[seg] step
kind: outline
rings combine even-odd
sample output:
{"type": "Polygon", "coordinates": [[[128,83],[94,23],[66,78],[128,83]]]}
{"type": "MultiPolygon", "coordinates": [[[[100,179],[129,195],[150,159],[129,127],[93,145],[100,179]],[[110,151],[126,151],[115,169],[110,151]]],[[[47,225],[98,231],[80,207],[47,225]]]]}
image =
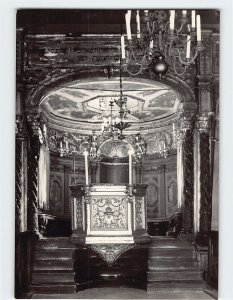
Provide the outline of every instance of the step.
{"type": "Polygon", "coordinates": [[[195,261],[192,256],[187,257],[177,256],[153,256],[149,258],[148,264],[150,265],[157,264],[155,265],[168,264],[180,264],[189,262],[195,264],[195,261]]]}
{"type": "Polygon", "coordinates": [[[73,284],[74,282],[74,274],[70,272],[69,273],[61,272],[33,272],[32,275],[32,283],[34,284],[47,283],[45,284],[52,283],[58,283],[56,284],[62,283],[60,284],[68,283],[73,284]]]}
{"type": "Polygon", "coordinates": [[[35,261],[33,267],[33,271],[38,272],[46,270],[47,271],[72,271],[73,269],[73,261],[71,260],[64,260],[60,261],[54,260],[42,260],[38,261],[35,261]]]}
{"type": "Polygon", "coordinates": [[[178,270],[170,271],[148,271],[147,273],[147,277],[148,281],[165,281],[169,283],[171,281],[188,280],[186,281],[198,280],[202,280],[202,271],[200,271],[193,269],[195,270],[182,270],[176,271],[178,270]]]}
{"type": "MultiPolygon", "coordinates": [[[[173,293],[178,294],[176,293],[182,292],[183,296],[185,291],[190,292],[188,293],[192,292],[192,294],[199,291],[202,292],[205,287],[205,283],[201,281],[184,281],[180,282],[176,282],[162,283],[160,284],[159,282],[151,283],[147,284],[147,294],[156,294],[158,297],[158,293],[166,291],[166,293],[170,295],[173,293]]],[[[182,299],[180,298],[174,298],[177,299],[182,299]]]]}
{"type": "Polygon", "coordinates": [[[50,285],[46,284],[44,284],[39,285],[31,285],[30,287],[30,291],[34,294],[75,294],[76,292],[76,285],[74,284],[54,284],[50,285]]]}
{"type": "Polygon", "coordinates": [[[148,268],[149,271],[173,271],[177,272],[185,270],[196,270],[196,268],[194,264],[192,263],[182,263],[184,264],[168,265],[162,265],[164,264],[158,265],[149,265],[148,268]]]}
{"type": "Polygon", "coordinates": [[[43,238],[37,241],[36,245],[36,249],[38,250],[43,249],[56,249],[60,248],[67,249],[72,249],[76,248],[76,246],[70,243],[69,240],[71,238],[67,237],[55,237],[53,238],[43,238]]]}
{"type": "Polygon", "coordinates": [[[149,251],[149,256],[150,258],[155,257],[174,257],[174,258],[178,256],[179,257],[191,258],[193,257],[193,253],[192,250],[188,249],[180,248],[182,249],[172,248],[158,248],[154,247],[156,248],[150,248],[149,251]]]}
{"type": "Polygon", "coordinates": [[[184,239],[175,238],[171,237],[155,237],[151,239],[151,246],[158,246],[162,247],[167,246],[186,247],[191,248],[193,247],[191,242],[184,239]]]}
{"type": "Polygon", "coordinates": [[[56,259],[64,260],[68,260],[72,259],[73,255],[73,253],[72,249],[49,249],[45,250],[36,250],[35,253],[35,260],[58,260],[56,259]]]}

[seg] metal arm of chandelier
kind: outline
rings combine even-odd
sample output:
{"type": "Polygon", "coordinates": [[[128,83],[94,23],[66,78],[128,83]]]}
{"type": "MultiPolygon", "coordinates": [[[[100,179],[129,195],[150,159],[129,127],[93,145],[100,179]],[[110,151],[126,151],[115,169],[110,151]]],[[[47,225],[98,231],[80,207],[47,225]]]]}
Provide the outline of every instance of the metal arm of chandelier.
{"type": "Polygon", "coordinates": [[[123,35],[121,37],[121,43],[122,65],[123,69],[131,75],[136,76],[143,72],[143,70],[149,67],[152,67],[156,75],[160,77],[166,73],[168,69],[168,65],[173,67],[173,71],[178,75],[184,74],[188,66],[194,64],[198,55],[204,48],[201,42],[201,22],[200,17],[193,9],[190,13],[190,17],[187,10],[175,13],[175,11],[171,9],[169,20],[168,19],[168,14],[162,10],[149,11],[145,9],[143,20],[145,24],[141,31],[139,11],[138,10],[136,15],[137,33],[132,39],[130,22],[131,16],[131,11],[128,11],[126,15],[126,24],[128,44],[125,46],[125,39],[123,35]],[[138,66],[139,70],[133,71],[136,65],[138,66]],[[176,20],[175,24],[175,17],[177,14],[176,20]]]}

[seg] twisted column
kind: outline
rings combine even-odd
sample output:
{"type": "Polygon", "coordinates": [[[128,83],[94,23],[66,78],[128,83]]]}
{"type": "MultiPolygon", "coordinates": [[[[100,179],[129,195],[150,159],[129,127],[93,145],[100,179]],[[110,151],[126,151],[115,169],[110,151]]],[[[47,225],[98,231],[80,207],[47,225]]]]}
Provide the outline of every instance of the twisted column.
{"type": "Polygon", "coordinates": [[[22,216],[21,215],[22,195],[22,142],[20,139],[16,138],[16,142],[15,165],[15,232],[17,235],[20,231],[21,225],[21,220],[22,216]]]}
{"type": "Polygon", "coordinates": [[[182,212],[182,224],[178,227],[181,227],[183,233],[193,233],[193,216],[194,194],[194,171],[193,140],[193,114],[182,114],[180,121],[180,129],[176,131],[177,149],[177,171],[178,193],[178,213],[182,212]]]}
{"type": "Polygon", "coordinates": [[[212,205],[211,196],[211,192],[210,169],[210,139],[209,135],[210,123],[210,114],[201,114],[198,119],[199,143],[200,167],[200,179],[199,177],[200,185],[200,205],[199,228],[199,232],[202,236],[206,236],[210,232],[211,228],[212,205]]]}
{"type": "Polygon", "coordinates": [[[183,134],[183,140],[182,144],[183,150],[183,194],[182,213],[183,217],[182,226],[182,231],[186,233],[193,233],[193,215],[194,193],[194,167],[193,144],[193,115],[183,115],[181,119],[181,130],[183,134]]]}
{"type": "Polygon", "coordinates": [[[23,191],[24,187],[23,170],[23,144],[25,139],[24,128],[23,116],[21,115],[17,115],[16,120],[16,134],[15,155],[15,231],[16,235],[22,231],[23,229],[23,222],[24,216],[22,213],[22,209],[24,204],[23,201],[23,191]]]}
{"type": "Polygon", "coordinates": [[[29,138],[28,147],[28,208],[27,213],[28,217],[27,222],[28,230],[33,232],[38,233],[39,229],[38,222],[38,170],[39,148],[39,140],[38,136],[39,126],[39,122],[38,118],[34,117],[28,116],[28,134],[29,138]]]}

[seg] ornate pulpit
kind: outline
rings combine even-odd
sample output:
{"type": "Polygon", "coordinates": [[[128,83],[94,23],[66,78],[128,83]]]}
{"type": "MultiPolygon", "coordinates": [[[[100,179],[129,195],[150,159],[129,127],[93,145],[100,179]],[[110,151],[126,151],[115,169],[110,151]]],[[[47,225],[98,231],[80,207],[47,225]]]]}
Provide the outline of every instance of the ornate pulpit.
{"type": "Polygon", "coordinates": [[[76,262],[77,267],[76,276],[76,283],[78,289],[86,285],[94,284],[103,280],[114,283],[118,281],[143,287],[146,282],[146,278],[149,236],[146,231],[146,191],[147,185],[143,184],[129,185],[98,184],[94,185],[76,185],[70,186],[72,203],[72,221],[73,233],[71,237],[71,242],[77,245],[76,262]]]}

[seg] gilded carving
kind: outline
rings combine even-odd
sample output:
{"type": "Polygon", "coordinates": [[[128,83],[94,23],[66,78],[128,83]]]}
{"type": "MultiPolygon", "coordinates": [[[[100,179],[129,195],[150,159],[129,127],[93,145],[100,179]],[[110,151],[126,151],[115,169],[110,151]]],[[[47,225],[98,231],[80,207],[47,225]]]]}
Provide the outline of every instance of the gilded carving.
{"type": "Polygon", "coordinates": [[[127,230],[128,225],[128,218],[127,211],[128,213],[127,202],[127,197],[113,196],[112,197],[106,196],[102,196],[100,197],[91,197],[90,201],[91,219],[91,230],[95,230],[99,231],[104,230],[127,230]]]}
{"type": "Polygon", "coordinates": [[[90,248],[96,252],[101,256],[103,260],[107,262],[107,264],[112,265],[117,259],[120,255],[132,248],[137,246],[134,244],[98,244],[94,245],[91,245],[90,248]]]}

